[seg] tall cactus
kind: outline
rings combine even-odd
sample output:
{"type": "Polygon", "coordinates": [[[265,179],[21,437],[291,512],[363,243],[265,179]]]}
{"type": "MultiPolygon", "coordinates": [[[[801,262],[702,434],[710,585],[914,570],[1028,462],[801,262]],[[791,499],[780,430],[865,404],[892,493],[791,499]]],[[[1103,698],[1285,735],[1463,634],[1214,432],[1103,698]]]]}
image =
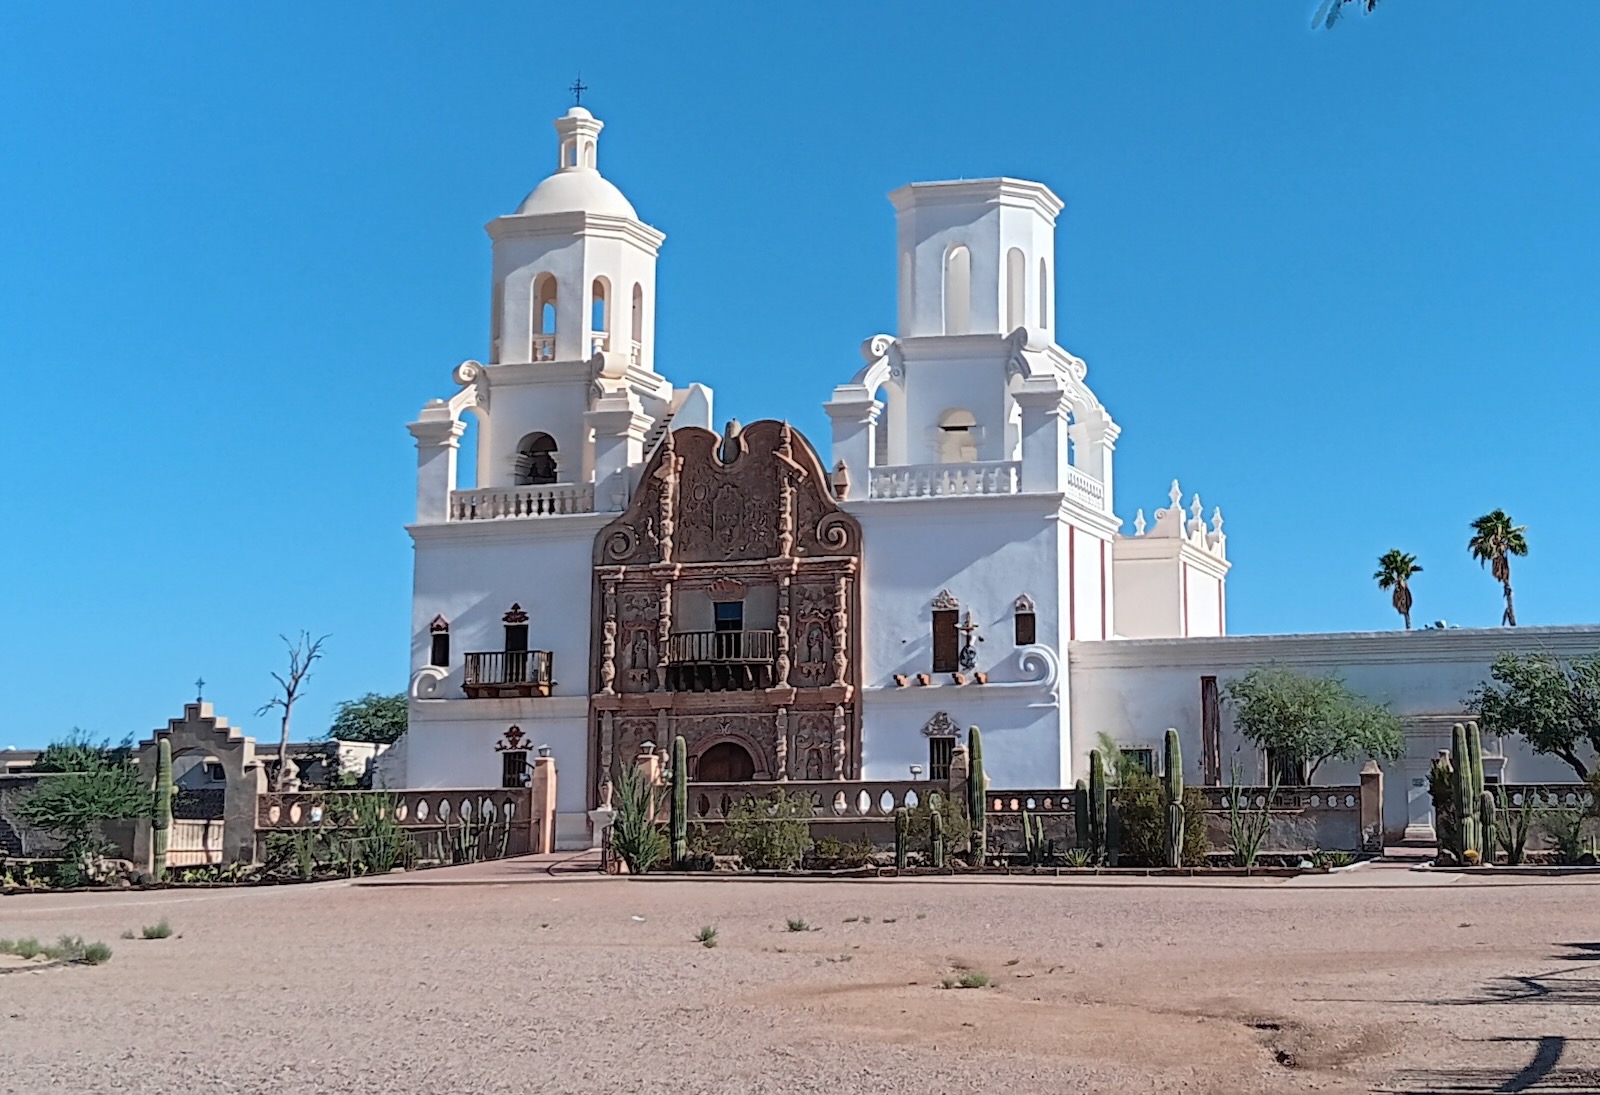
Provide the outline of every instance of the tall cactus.
{"type": "Polygon", "coordinates": [[[1169,728],[1165,736],[1165,785],[1167,808],[1166,860],[1169,867],[1181,867],[1183,858],[1185,823],[1185,808],[1183,804],[1184,786],[1180,745],[1177,730],[1169,728]]]}
{"type": "Polygon", "coordinates": [[[1479,830],[1478,803],[1473,794],[1474,779],[1472,770],[1469,733],[1464,725],[1455,723],[1452,734],[1452,766],[1454,773],[1455,799],[1459,821],[1456,854],[1458,861],[1463,864],[1468,863],[1468,853],[1481,851],[1479,830]]]}
{"type": "Polygon", "coordinates": [[[1106,862],[1107,842],[1107,805],[1106,772],[1103,757],[1098,748],[1090,752],[1090,774],[1088,792],[1089,825],[1088,830],[1090,855],[1097,864],[1106,862]]]}
{"type": "Polygon", "coordinates": [[[1496,838],[1496,800],[1494,794],[1485,790],[1479,795],[1478,830],[1482,863],[1492,864],[1495,858],[1496,838]]]}
{"type": "Polygon", "coordinates": [[[1050,846],[1046,839],[1043,818],[1024,810],[1022,814],[1022,823],[1024,838],[1024,849],[1029,866],[1035,868],[1042,866],[1050,854],[1050,846]]]}
{"type": "Polygon", "coordinates": [[[930,863],[936,869],[943,869],[945,865],[945,846],[943,817],[936,805],[930,814],[930,863]]]}
{"type": "Polygon", "coordinates": [[[974,725],[968,728],[968,812],[972,832],[971,843],[974,866],[983,866],[986,855],[986,811],[987,801],[984,774],[984,767],[980,728],[974,725]]]}
{"type": "Polygon", "coordinates": [[[895,849],[895,863],[897,871],[905,871],[907,867],[908,854],[909,818],[909,812],[906,807],[902,806],[895,809],[894,814],[895,849]]]}
{"type": "Polygon", "coordinates": [[[1080,849],[1091,850],[1089,790],[1084,779],[1080,778],[1076,781],[1074,789],[1074,814],[1075,846],[1080,849]]]}
{"type": "Polygon", "coordinates": [[[686,746],[685,739],[680,735],[674,739],[672,761],[672,794],[670,806],[671,864],[674,870],[683,870],[688,857],[687,844],[688,808],[686,746]]]}
{"type": "Polygon", "coordinates": [[[166,876],[169,835],[172,818],[173,788],[171,743],[163,736],[158,742],[157,765],[154,792],[152,828],[153,848],[153,869],[157,880],[163,880],[166,876]]]}
{"type": "Polygon", "coordinates": [[[1481,736],[1478,724],[1470,721],[1466,726],[1468,753],[1471,770],[1471,785],[1469,790],[1475,804],[1485,790],[1484,772],[1482,758],[1481,736]]]}

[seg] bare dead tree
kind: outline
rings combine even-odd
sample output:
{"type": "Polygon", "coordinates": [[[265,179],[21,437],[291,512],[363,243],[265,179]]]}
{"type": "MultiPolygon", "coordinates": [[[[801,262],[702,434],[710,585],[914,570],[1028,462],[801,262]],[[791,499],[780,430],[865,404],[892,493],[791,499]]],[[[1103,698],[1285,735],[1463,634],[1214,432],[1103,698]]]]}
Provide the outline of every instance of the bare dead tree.
{"type": "Polygon", "coordinates": [[[255,712],[259,717],[275,710],[280,712],[281,730],[277,772],[274,784],[274,791],[284,791],[289,775],[289,735],[293,709],[311,672],[312,664],[322,656],[322,645],[328,635],[313,640],[307,631],[302,630],[296,640],[290,641],[287,636],[279,635],[288,649],[289,659],[287,674],[283,675],[275,671],[271,674],[282,692],[263,705],[255,712]]]}

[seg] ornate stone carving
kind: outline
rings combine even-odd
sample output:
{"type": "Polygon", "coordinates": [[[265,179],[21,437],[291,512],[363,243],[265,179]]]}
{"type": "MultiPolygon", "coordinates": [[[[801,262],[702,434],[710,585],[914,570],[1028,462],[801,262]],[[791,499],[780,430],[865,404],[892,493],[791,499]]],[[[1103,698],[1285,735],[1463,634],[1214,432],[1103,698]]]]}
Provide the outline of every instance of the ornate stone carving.
{"type": "Polygon", "coordinates": [[[1035,613],[1035,604],[1032,598],[1028,595],[1024,593],[1016,598],[1013,604],[1013,613],[1019,613],[1030,614],[1035,613]]]}
{"type": "Polygon", "coordinates": [[[502,617],[503,623],[508,624],[526,624],[529,620],[529,616],[521,607],[519,603],[513,603],[510,609],[502,617]]]}
{"type": "Polygon", "coordinates": [[[599,670],[600,692],[608,696],[615,694],[617,639],[618,625],[617,620],[616,585],[615,581],[607,581],[604,586],[601,655],[599,670]]]}
{"type": "Polygon", "coordinates": [[[830,619],[833,648],[833,680],[835,684],[848,684],[848,578],[842,575],[837,578],[834,604],[830,619]]]}
{"type": "Polygon", "coordinates": [[[430,623],[429,628],[431,634],[448,633],[450,626],[447,620],[441,615],[437,615],[430,623]]]}
{"type": "Polygon", "coordinates": [[[790,606],[791,588],[791,579],[789,575],[780,575],[777,598],[774,673],[774,682],[780,686],[788,684],[791,670],[791,658],[790,654],[791,640],[790,632],[791,626],[790,606]]]}
{"type": "Polygon", "coordinates": [[[845,710],[842,705],[835,705],[832,723],[833,741],[833,779],[842,780],[846,778],[845,764],[846,750],[846,721],[845,710]]]}
{"type": "Polygon", "coordinates": [[[713,581],[708,588],[710,599],[714,602],[724,602],[741,601],[747,596],[748,588],[745,583],[725,576],[720,576],[713,581]]]}
{"type": "Polygon", "coordinates": [[[833,720],[831,713],[818,711],[806,711],[798,714],[795,719],[795,744],[800,778],[814,781],[827,780],[834,767],[831,756],[834,743],[833,720]]]}
{"type": "Polygon", "coordinates": [[[946,711],[939,711],[922,727],[922,734],[927,737],[959,737],[959,727],[946,711]]]}
{"type": "Polygon", "coordinates": [[[945,589],[933,598],[932,605],[933,610],[955,610],[960,608],[960,602],[945,589]]]}
{"type": "Polygon", "coordinates": [[[774,748],[776,760],[776,779],[785,780],[789,779],[788,762],[788,746],[789,726],[788,711],[786,707],[779,706],[774,716],[774,748]]]}
{"type": "Polygon", "coordinates": [[[672,631],[672,598],[673,582],[664,580],[660,587],[657,639],[657,687],[665,689],[667,685],[669,642],[672,631]]]}

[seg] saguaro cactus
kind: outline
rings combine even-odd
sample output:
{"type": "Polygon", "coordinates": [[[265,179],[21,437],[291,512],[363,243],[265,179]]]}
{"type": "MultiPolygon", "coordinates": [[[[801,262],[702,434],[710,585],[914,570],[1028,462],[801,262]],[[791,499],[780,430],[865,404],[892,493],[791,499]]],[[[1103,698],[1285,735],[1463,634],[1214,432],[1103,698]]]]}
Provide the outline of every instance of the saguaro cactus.
{"type": "Polygon", "coordinates": [[[1470,736],[1463,724],[1454,724],[1452,738],[1452,767],[1454,772],[1455,800],[1459,822],[1456,852],[1458,861],[1464,864],[1468,862],[1468,853],[1480,852],[1481,847],[1479,831],[1478,804],[1472,790],[1475,781],[1472,774],[1470,736]]]}
{"type": "Polygon", "coordinates": [[[1089,846],[1093,859],[1100,864],[1106,862],[1107,846],[1107,804],[1106,774],[1103,756],[1097,748],[1090,752],[1090,774],[1088,792],[1089,826],[1089,846]]]}
{"type": "Polygon", "coordinates": [[[674,870],[682,870],[688,857],[687,846],[687,830],[688,812],[686,742],[681,735],[674,739],[672,761],[672,795],[670,804],[671,864],[674,870]]]}
{"type": "Polygon", "coordinates": [[[972,833],[972,854],[974,866],[983,866],[986,853],[986,809],[987,803],[980,727],[974,726],[969,727],[968,738],[968,810],[972,833]]]}
{"type": "Polygon", "coordinates": [[[168,846],[172,815],[173,787],[171,742],[163,737],[158,741],[157,770],[155,779],[152,826],[153,866],[155,876],[159,881],[165,877],[168,846]]]}
{"type": "Polygon", "coordinates": [[[1469,789],[1473,802],[1477,802],[1478,798],[1485,791],[1480,730],[1477,722],[1468,722],[1466,726],[1468,754],[1471,772],[1471,785],[1469,789]]]}
{"type": "Polygon", "coordinates": [[[1165,737],[1165,785],[1167,805],[1168,823],[1165,846],[1167,865],[1174,868],[1182,866],[1185,823],[1185,808],[1183,804],[1184,786],[1180,745],[1177,730],[1168,728],[1165,737]]]}
{"type": "Polygon", "coordinates": [[[907,869],[909,825],[909,812],[906,807],[900,806],[894,812],[895,850],[895,863],[897,871],[903,871],[907,869]]]}
{"type": "Polygon", "coordinates": [[[1478,814],[1481,861],[1487,863],[1494,863],[1497,834],[1496,829],[1496,814],[1497,806],[1494,794],[1485,790],[1479,795],[1479,810],[1478,814]]]}
{"type": "Polygon", "coordinates": [[[943,869],[945,865],[945,839],[943,817],[939,809],[935,807],[930,814],[930,864],[936,869],[943,869]]]}
{"type": "Polygon", "coordinates": [[[1084,779],[1080,778],[1076,781],[1074,789],[1074,825],[1075,847],[1091,851],[1089,790],[1084,779]]]}

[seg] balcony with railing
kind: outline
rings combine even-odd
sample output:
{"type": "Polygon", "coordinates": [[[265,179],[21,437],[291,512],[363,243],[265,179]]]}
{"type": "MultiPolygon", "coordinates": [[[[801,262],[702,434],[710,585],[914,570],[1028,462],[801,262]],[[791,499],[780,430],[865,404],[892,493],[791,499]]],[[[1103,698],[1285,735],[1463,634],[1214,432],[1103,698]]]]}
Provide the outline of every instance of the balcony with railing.
{"type": "Polygon", "coordinates": [[[671,635],[668,642],[667,688],[678,691],[720,691],[765,688],[773,685],[774,632],[769,630],[687,631],[671,635]]]}
{"type": "Polygon", "coordinates": [[[465,654],[465,677],[463,687],[468,698],[548,697],[553,686],[551,653],[545,650],[510,651],[474,652],[465,654]]]}
{"type": "Polygon", "coordinates": [[[536,362],[555,361],[556,349],[556,336],[552,334],[534,334],[531,339],[530,352],[530,360],[536,362]]]}
{"type": "Polygon", "coordinates": [[[489,520],[542,517],[592,513],[594,509],[594,488],[592,484],[544,484],[451,491],[449,513],[451,521],[489,520]]]}

